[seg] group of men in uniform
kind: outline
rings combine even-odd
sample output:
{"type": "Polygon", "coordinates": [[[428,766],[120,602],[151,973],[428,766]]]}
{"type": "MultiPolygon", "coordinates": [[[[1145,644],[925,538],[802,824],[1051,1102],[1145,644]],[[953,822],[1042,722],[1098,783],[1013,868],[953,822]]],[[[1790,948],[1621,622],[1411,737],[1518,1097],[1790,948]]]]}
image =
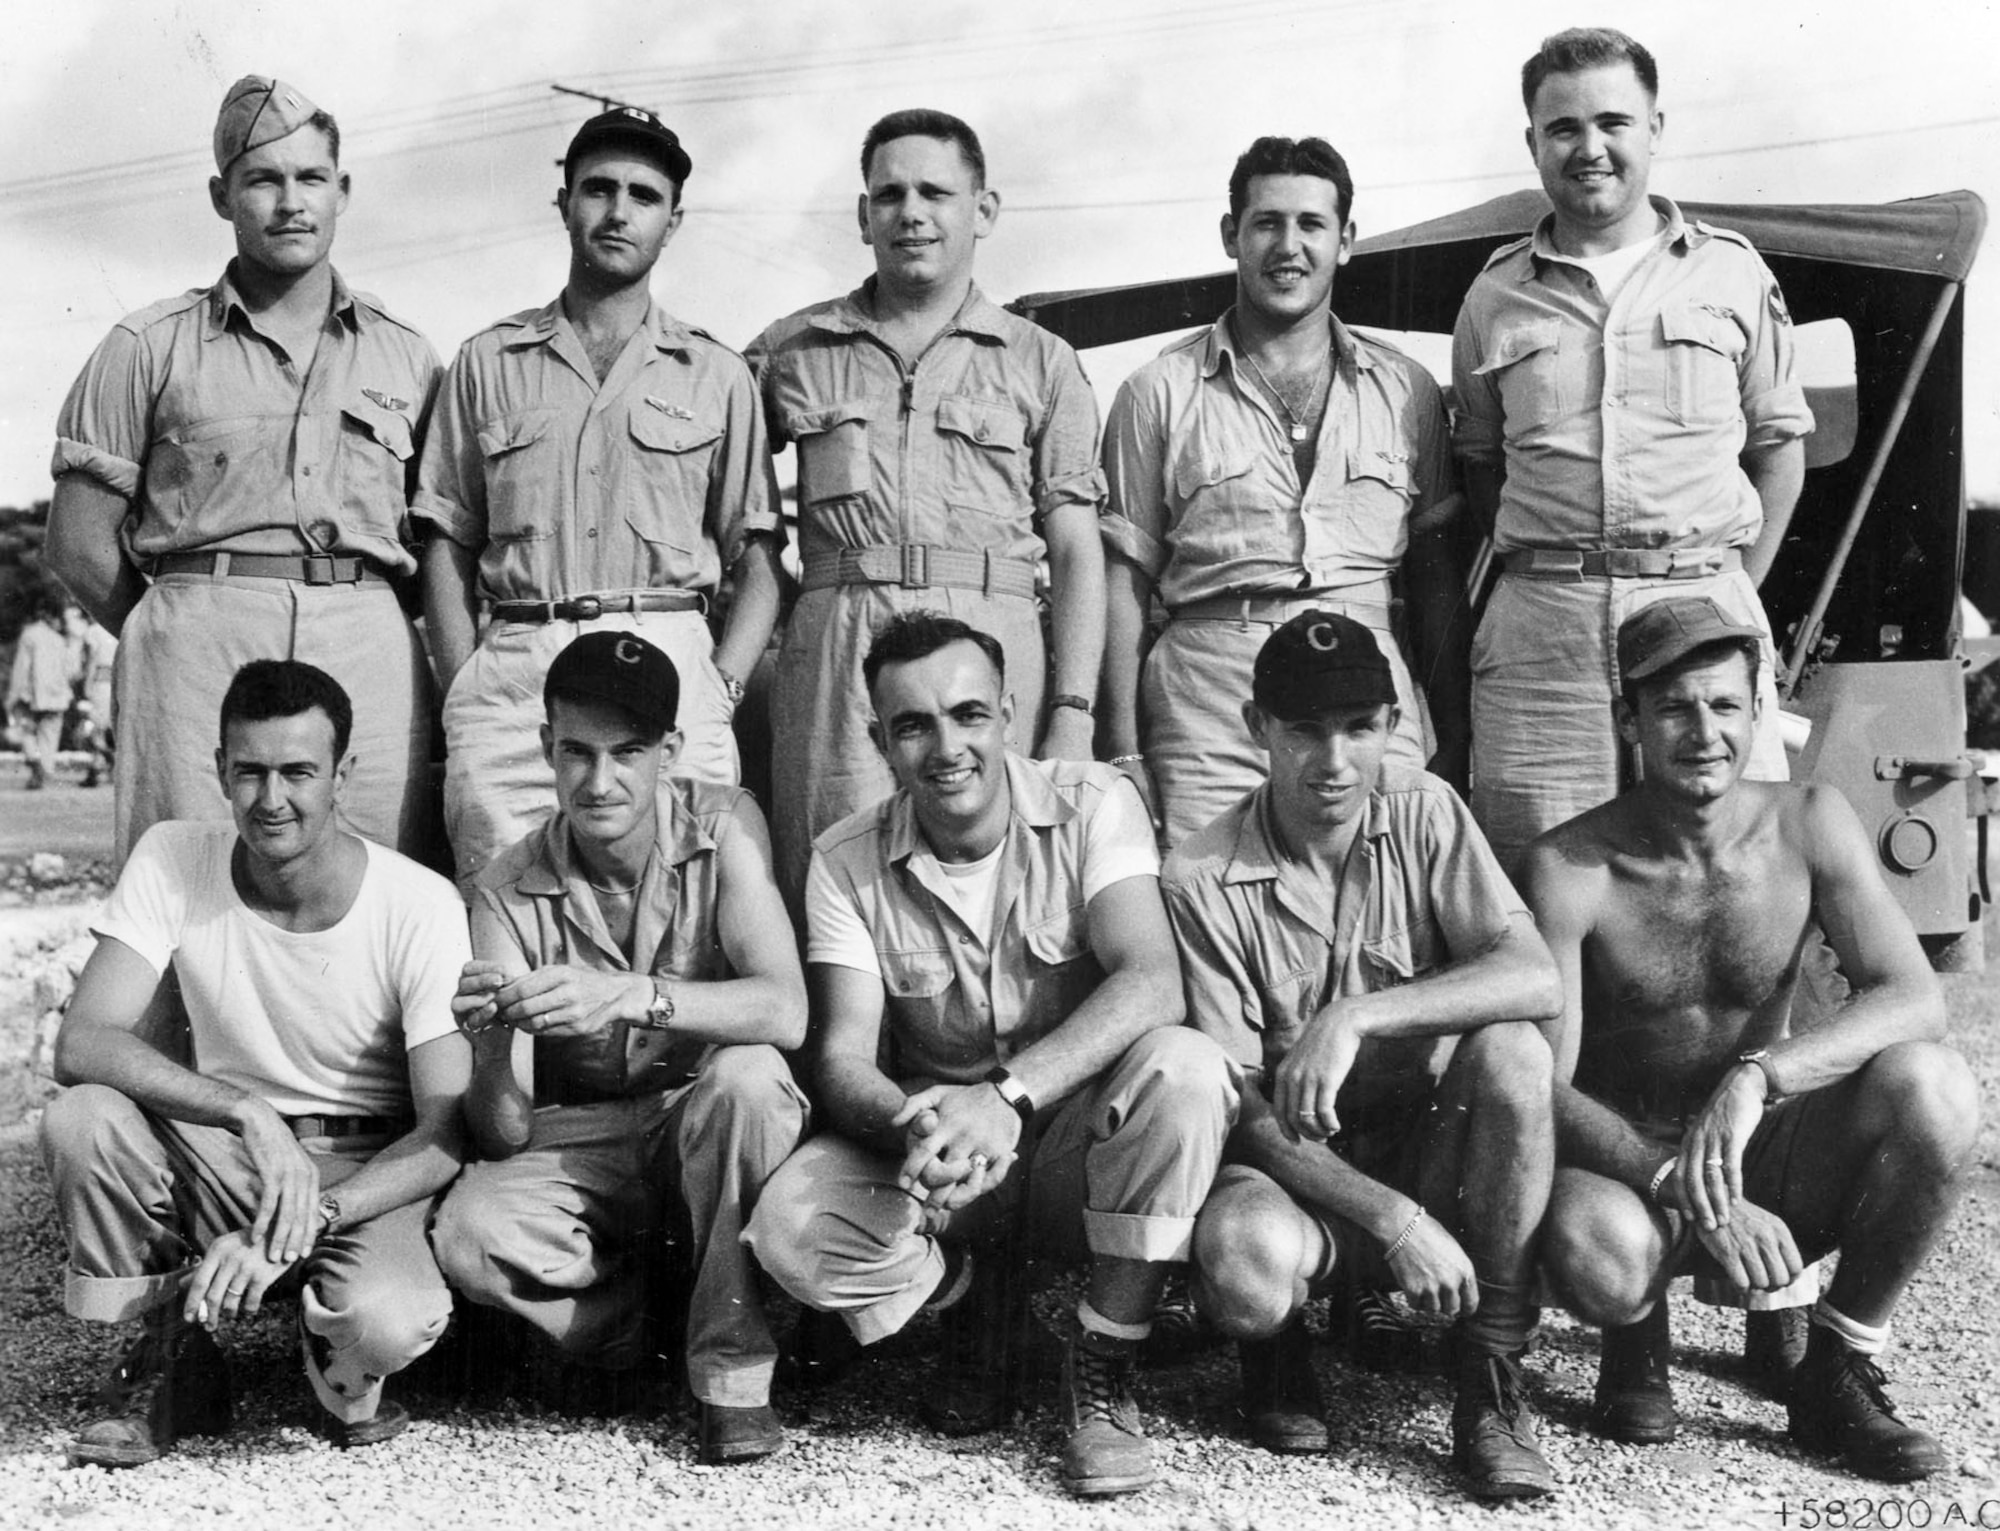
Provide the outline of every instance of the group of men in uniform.
{"type": "Polygon", "coordinates": [[[209,1331],[295,1284],[306,1363],[337,1445],[368,1445],[407,1422],[381,1383],[433,1344],[457,1292],[529,1323],[569,1362],[629,1374],[657,1350],[654,1256],[686,1220],[686,1368],[704,1461],[751,1461],[783,1445],[761,1271],[791,1296],[822,1371],[933,1311],[948,1365],[924,1412],[955,1433],[1006,1419],[1021,1241],[1088,1259],[1063,1351],[1064,1484],[1084,1496],[1133,1492],[1156,1478],[1132,1377],[1173,1268],[1240,1352],[1247,1428],[1272,1450],[1323,1450],[1328,1433],[1299,1313],[1338,1276],[1455,1317],[1454,1456],[1477,1495],[1551,1490],[1520,1368],[1544,1296],[1608,1327],[1593,1420],[1617,1440],[1672,1437],[1665,1283],[1686,1269],[1768,1293],[1842,1250],[1789,1393],[1793,1437],[1886,1479],[1936,1471],[1939,1445],[1895,1416],[1876,1365],[1892,1306],[1949,1217],[1977,1118],[1923,957],[1837,795],[1741,779],[1785,774],[1757,595],[1800,484],[1806,413],[1777,287],[1748,244],[1646,192],[1662,118],[1652,57],[1621,33],[1553,36],[1523,69],[1528,142],[1554,209],[1532,238],[1497,252],[1468,295],[1454,346],[1455,418],[1421,366],[1340,324],[1331,301],[1354,237],[1352,178],[1324,140],[1259,139],[1237,163],[1222,227],[1237,303],[1125,382],[1105,432],[1070,348],[982,297],[971,264],[1001,209],[972,129],[941,112],[893,112],[866,135],[857,218],[876,270],[855,292],[777,322],[740,357],[653,303],[648,277],[680,221],[690,157],[657,117],[618,107],[577,132],[557,200],[573,251],[563,293],[468,340],[450,369],[327,263],[347,188],[334,121],[285,84],[251,76],[223,103],[210,196],[238,243],[220,283],[126,319],[91,359],[60,420],[49,560],[107,626],[120,628],[119,881],[63,1031],[44,1141],[70,1246],[71,1311],[143,1323],[74,1459],[127,1466],[229,1422],[228,1378],[209,1331]],[[797,447],[801,591],[778,653],[772,825],[737,781],[731,715],[779,617],[782,526],[770,457],[797,447]],[[383,847],[423,847],[433,668],[443,695],[446,818],[458,888],[383,847]],[[1855,997],[1802,1035],[1788,1025],[1808,929],[1824,930],[1855,997]],[[1503,569],[1478,635],[1468,633],[1460,552],[1468,502],[1503,569]],[[420,581],[428,660],[398,592],[420,581]]]}

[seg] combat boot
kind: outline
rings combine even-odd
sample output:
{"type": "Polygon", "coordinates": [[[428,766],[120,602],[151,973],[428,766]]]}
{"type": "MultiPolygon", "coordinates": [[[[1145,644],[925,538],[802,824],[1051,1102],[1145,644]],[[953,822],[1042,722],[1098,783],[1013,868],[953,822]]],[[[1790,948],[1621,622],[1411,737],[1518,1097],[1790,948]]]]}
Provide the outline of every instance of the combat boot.
{"type": "Polygon", "coordinates": [[[1648,1315],[1635,1324],[1606,1328],[1603,1332],[1601,1360],[1590,1420],[1593,1431],[1606,1439],[1631,1444],[1662,1444],[1674,1440],[1678,1423],[1672,1395],[1670,1377],[1671,1341],[1669,1303],[1663,1294],[1648,1315]]]}
{"type": "Polygon", "coordinates": [[[1947,1459],[1937,1439],[1904,1423],[1885,1394],[1886,1376],[1872,1358],[1849,1348],[1830,1328],[1812,1325],[1805,1357],[1797,1369],[1788,1408],[1790,1437],[1808,1451],[1840,1456],[1848,1468],[1864,1476],[1890,1482],[1914,1481],[1943,1470],[1947,1459]]]}
{"type": "Polygon", "coordinates": [[[1131,1385],[1138,1344],[1083,1330],[1067,1341],[1062,1368],[1060,1414],[1067,1432],[1063,1453],[1062,1478],[1070,1492],[1087,1498],[1136,1492],[1155,1482],[1156,1470],[1131,1385]]]}
{"type": "Polygon", "coordinates": [[[1481,1498],[1527,1498],[1549,1494],[1554,1488],[1553,1474],[1539,1447],[1535,1417],[1524,1397],[1518,1355],[1483,1351],[1468,1343],[1462,1346],[1458,1382],[1452,1417],[1454,1462],[1466,1474],[1470,1491],[1481,1498]]]}
{"type": "Polygon", "coordinates": [[[97,1401],[107,1412],[82,1430],[68,1447],[68,1459],[72,1466],[132,1467],[153,1461],[172,1449],[181,1436],[224,1434],[233,1423],[227,1360],[206,1329],[183,1322],[177,1306],[165,1306],[148,1315],[143,1329],[98,1392],[97,1401]]]}
{"type": "Polygon", "coordinates": [[[1251,1439],[1264,1449],[1285,1454],[1308,1454],[1326,1451],[1329,1441],[1324,1404],[1312,1362],[1310,1338],[1303,1324],[1296,1319],[1281,1332],[1266,1339],[1238,1341],[1242,1391],[1242,1410],[1251,1439]]]}

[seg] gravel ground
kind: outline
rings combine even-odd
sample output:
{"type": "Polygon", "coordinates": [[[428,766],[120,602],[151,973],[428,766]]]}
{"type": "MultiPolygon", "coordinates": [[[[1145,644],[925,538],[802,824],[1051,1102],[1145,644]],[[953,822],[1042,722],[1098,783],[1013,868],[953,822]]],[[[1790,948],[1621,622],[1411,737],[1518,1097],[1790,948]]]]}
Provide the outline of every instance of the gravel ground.
{"type": "MultiPolygon", "coordinates": [[[[468,1363],[433,1358],[392,1386],[417,1417],[404,1437],[366,1452],[336,1453],[310,1431],[314,1407],[296,1367],[289,1306],[240,1326],[228,1342],[236,1371],[238,1428],[227,1438],[189,1441],[168,1460],[125,1473],[67,1469],[61,1454],[114,1347],[105,1332],[61,1314],[61,1252],[33,1134],[44,1085],[27,1068],[39,1021],[36,980],[76,960],[82,910],[37,898],[38,908],[0,912],[0,1527],[434,1527],[807,1526],[891,1528],[1289,1528],[1330,1523],[1424,1528],[1713,1526],[1847,1528],[2000,1524],[2000,1336],[1991,1307],[2000,1278],[2000,975],[1948,978],[1954,1036],[1983,1083],[1987,1112],[1969,1192],[1947,1241],[1901,1307],[1887,1367],[1904,1413],[1944,1438],[1956,1468],[1926,1484],[1892,1489],[1826,1470],[1785,1443],[1783,1408],[1747,1390],[1734,1375],[1742,1319],[1674,1296],[1680,1438],[1671,1448],[1629,1448],[1598,1441],[1583,1426],[1598,1353],[1595,1334],[1551,1313],[1530,1369],[1559,1493],[1534,1505],[1484,1506],[1465,1497],[1449,1465],[1446,1386],[1438,1376],[1380,1378],[1353,1368],[1332,1342],[1314,1352],[1333,1409],[1334,1453],[1323,1459],[1278,1458],[1253,1448],[1234,1432],[1235,1363],[1226,1350],[1148,1373],[1142,1399],[1164,1472],[1145,1494],[1091,1505],[1066,1498],[1055,1481],[1059,1444],[1052,1377],[1032,1387],[1014,1430],[962,1443],[932,1437],[916,1420],[915,1401],[927,1378],[922,1328],[812,1403],[779,1393],[792,1442],[781,1456],[749,1467],[710,1470],[693,1462],[686,1409],[586,1421],[515,1401],[494,1383],[467,1399],[448,1383],[468,1363]]],[[[1054,1271],[1037,1311],[1057,1311],[1075,1276],[1054,1271]]]]}

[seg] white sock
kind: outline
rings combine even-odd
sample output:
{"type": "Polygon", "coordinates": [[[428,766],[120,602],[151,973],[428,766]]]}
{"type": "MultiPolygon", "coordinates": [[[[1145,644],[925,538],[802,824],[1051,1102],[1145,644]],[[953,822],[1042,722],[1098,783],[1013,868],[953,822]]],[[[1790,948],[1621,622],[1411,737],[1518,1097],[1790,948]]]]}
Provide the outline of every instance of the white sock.
{"type": "Polygon", "coordinates": [[[1832,1331],[1850,1349],[1860,1354],[1873,1357],[1880,1354],[1886,1346],[1890,1332],[1888,1323],[1878,1327],[1865,1326],[1838,1311],[1823,1295],[1811,1310],[1810,1321],[1832,1331]]]}
{"type": "Polygon", "coordinates": [[[1150,1319],[1137,1323],[1122,1323],[1108,1319],[1097,1311],[1086,1298],[1079,1298],[1076,1311],[1078,1321],[1084,1331],[1106,1337],[1135,1343],[1143,1341],[1150,1335],[1153,1325],[1150,1319]]]}

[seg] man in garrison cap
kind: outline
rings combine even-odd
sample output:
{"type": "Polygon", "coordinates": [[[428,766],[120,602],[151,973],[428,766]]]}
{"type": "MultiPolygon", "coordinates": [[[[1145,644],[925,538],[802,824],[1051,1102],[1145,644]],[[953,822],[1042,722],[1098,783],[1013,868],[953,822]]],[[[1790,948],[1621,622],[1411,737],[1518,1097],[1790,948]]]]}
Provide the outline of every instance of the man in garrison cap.
{"type": "Polygon", "coordinates": [[[705,332],[673,317],[650,297],[653,267],[682,221],[681,194],[692,164],[676,135],[649,111],[620,106],[588,120],[571,139],[556,200],[572,249],[567,283],[551,303],[502,318],[467,341],[452,365],[422,462],[415,508],[432,533],[425,554],[425,610],[445,699],[445,817],[462,883],[554,807],[552,772],[535,744],[543,677],[555,655],[584,631],[639,632],[670,656],[681,680],[679,773],[733,785],[740,776],[731,715],[776,620],[781,520],[756,391],[744,361],[705,332]],[[734,573],[733,599],[718,642],[713,602],[725,574],[734,573]]]}
{"type": "Polygon", "coordinates": [[[473,962],[464,969],[454,1007],[475,1051],[467,1119],[478,1154],[440,1208],[432,1237],[447,1278],[469,1299],[519,1315],[549,1338],[565,1359],[610,1381],[634,1374],[658,1353],[648,1325],[648,1274],[662,1267],[670,1209],[678,1202],[691,1227],[692,1290],[687,1314],[686,1373],[699,1405],[698,1454],[705,1463],[739,1462],[770,1454],[785,1438],[768,1400],[776,1351],[741,1233],[765,1181],[803,1136],[808,1108],[779,1051],[804,1039],[807,1001],[797,951],[775,886],[765,822],[750,794],[735,787],[667,775],[684,743],[675,715],[683,692],[668,656],[634,633],[601,629],[574,639],[549,665],[540,742],[553,774],[557,814],[493,860],[477,879],[472,906],[473,962]]]}
{"type": "Polygon", "coordinates": [[[393,583],[417,569],[405,535],[417,440],[440,370],[426,339],[344,282],[328,258],[350,191],[335,120],[283,81],[247,75],[227,92],[215,126],[211,206],[232,225],[237,251],[218,281],[144,308],[116,324],[74,383],[58,418],[47,564],[120,641],[113,691],[124,747],[116,764],[116,848],[120,862],[149,824],[168,818],[218,818],[227,808],[214,792],[212,722],[231,677],[251,658],[293,658],[324,668],[356,699],[353,773],[343,808],[350,827],[373,840],[413,852],[423,849],[432,697],[425,657],[393,583]]]}
{"type": "Polygon", "coordinates": [[[1300,1309],[1340,1273],[1404,1294],[1416,1308],[1457,1317],[1459,1356],[1451,1424],[1455,1459],[1474,1495],[1492,1498],[1546,1495],[1554,1486],[1523,1391],[1519,1364],[1533,1323],[1534,1241],[1549,1194],[1555,1148],[1550,1110],[1551,1053],[1537,1026],[1557,1013],[1561,988],[1543,940],[1458,796],[1437,776],[1385,763],[1398,724],[1396,679],[1372,629],[1338,612],[1309,610],[1279,627],[1257,655],[1244,720],[1269,759],[1268,779],[1171,854],[1161,881],[1179,943],[1191,1024],[1216,1040],[1253,1076],[1221,1170],[1196,1223],[1192,1258],[1197,1305],[1240,1348],[1244,1416],[1253,1439],[1276,1452],[1324,1451],[1328,1438],[1300,1309]]]}

